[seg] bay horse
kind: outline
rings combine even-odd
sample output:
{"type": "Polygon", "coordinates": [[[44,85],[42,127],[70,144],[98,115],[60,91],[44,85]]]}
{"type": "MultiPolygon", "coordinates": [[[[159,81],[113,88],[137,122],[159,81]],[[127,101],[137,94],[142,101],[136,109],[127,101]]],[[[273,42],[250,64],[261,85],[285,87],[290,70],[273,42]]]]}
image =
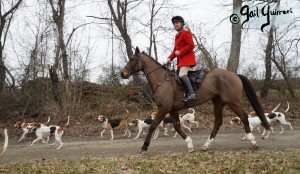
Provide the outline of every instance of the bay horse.
{"type": "MultiPolygon", "coordinates": [[[[256,112],[262,122],[262,124],[269,132],[270,126],[265,117],[262,107],[250,82],[246,77],[237,74],[230,71],[219,69],[215,69],[206,74],[199,87],[195,92],[198,96],[196,100],[193,100],[188,103],[188,107],[193,107],[212,100],[214,108],[214,126],[210,136],[200,150],[207,151],[211,142],[215,139],[216,135],[220,128],[223,122],[223,109],[225,105],[228,105],[231,109],[241,120],[243,122],[247,140],[249,140],[254,148],[258,148],[255,138],[250,129],[247,115],[241,106],[241,99],[244,91],[253,108],[256,112]]],[[[193,142],[192,139],[183,132],[180,125],[179,116],[179,110],[184,109],[185,105],[182,101],[184,97],[185,89],[176,82],[175,76],[171,75],[171,71],[166,67],[144,53],[140,52],[138,46],[135,50],[135,54],[130,58],[128,63],[121,71],[121,75],[123,79],[128,79],[133,74],[137,72],[142,71],[146,77],[149,83],[153,93],[153,97],[154,101],[157,106],[157,115],[149,128],[149,130],[143,145],[141,149],[141,153],[146,153],[150,144],[152,134],[159,124],[168,113],[172,118],[175,130],[180,134],[187,144],[187,152],[194,152],[193,142]]]]}

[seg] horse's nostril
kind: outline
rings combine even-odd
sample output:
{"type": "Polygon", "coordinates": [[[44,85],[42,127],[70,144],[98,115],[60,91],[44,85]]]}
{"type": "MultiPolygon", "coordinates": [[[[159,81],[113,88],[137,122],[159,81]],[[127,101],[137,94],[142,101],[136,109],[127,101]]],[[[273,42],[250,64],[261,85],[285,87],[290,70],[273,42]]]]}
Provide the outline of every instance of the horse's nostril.
{"type": "Polygon", "coordinates": [[[128,74],[125,70],[125,73],[122,69],[121,73],[121,77],[124,79],[128,79],[128,74]]]}
{"type": "Polygon", "coordinates": [[[125,76],[122,70],[120,74],[123,79],[125,76]]]}

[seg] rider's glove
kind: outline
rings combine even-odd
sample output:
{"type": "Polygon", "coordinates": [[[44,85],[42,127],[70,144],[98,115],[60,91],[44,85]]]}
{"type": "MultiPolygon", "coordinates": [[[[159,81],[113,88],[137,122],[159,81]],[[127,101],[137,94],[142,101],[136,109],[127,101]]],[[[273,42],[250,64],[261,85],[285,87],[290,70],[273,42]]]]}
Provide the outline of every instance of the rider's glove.
{"type": "Polygon", "coordinates": [[[171,63],[171,59],[169,58],[168,57],[165,63],[167,65],[171,63]]]}

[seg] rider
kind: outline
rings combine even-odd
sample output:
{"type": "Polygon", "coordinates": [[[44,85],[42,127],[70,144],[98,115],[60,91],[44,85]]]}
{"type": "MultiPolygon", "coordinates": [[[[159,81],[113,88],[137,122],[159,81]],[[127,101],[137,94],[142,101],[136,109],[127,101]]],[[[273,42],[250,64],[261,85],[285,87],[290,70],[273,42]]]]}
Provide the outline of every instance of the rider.
{"type": "Polygon", "coordinates": [[[174,16],[171,21],[172,21],[174,28],[177,32],[175,39],[175,45],[173,50],[166,62],[166,64],[170,64],[172,60],[176,57],[177,57],[177,69],[179,69],[179,76],[187,92],[187,94],[185,100],[190,101],[188,100],[193,100],[197,98],[195,93],[194,92],[190,81],[187,75],[188,73],[189,68],[195,66],[196,64],[196,60],[194,50],[193,52],[194,44],[191,31],[189,31],[184,29],[183,27],[185,24],[184,19],[180,16],[174,16]]]}

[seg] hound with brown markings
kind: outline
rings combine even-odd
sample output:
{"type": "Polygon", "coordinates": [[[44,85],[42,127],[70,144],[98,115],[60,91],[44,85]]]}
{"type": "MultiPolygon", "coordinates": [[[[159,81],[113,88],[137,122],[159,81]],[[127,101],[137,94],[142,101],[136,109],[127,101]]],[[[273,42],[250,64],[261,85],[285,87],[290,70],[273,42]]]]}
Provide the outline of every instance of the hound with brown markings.
{"type": "MultiPolygon", "coordinates": [[[[254,128],[255,128],[259,127],[262,123],[260,119],[258,118],[260,117],[249,117],[248,119],[251,131],[252,132],[254,128]]],[[[241,125],[241,119],[238,117],[232,117],[229,123],[229,124],[233,125],[234,124],[241,125]]],[[[270,133],[270,131],[268,131],[268,132],[264,130],[264,131],[265,132],[260,135],[264,136],[263,139],[267,139],[269,137],[270,133]],[[266,137],[265,135],[264,137],[265,133],[267,133],[266,137]]],[[[271,130],[273,135],[274,135],[274,132],[272,127],[270,127],[271,130]]],[[[266,117],[267,120],[270,124],[270,118],[266,117]]],[[[242,140],[246,140],[246,134],[242,139],[242,140]]]]}
{"type": "Polygon", "coordinates": [[[3,148],[0,148],[0,156],[2,156],[5,152],[7,148],[8,144],[8,138],[7,129],[4,129],[4,135],[5,139],[3,148]]]}
{"type": "MultiPolygon", "coordinates": [[[[285,113],[280,112],[276,112],[276,109],[280,106],[280,102],[278,105],[278,106],[269,113],[265,113],[266,116],[270,118],[270,123],[276,122],[280,123],[281,129],[280,133],[278,134],[282,134],[284,132],[284,128],[283,125],[288,125],[290,128],[290,130],[293,130],[293,128],[291,124],[291,123],[286,121],[286,114],[288,113],[289,109],[289,102],[287,102],[287,109],[283,112],[285,113]]],[[[254,111],[251,112],[252,115],[256,115],[256,112],[254,111]]],[[[260,127],[259,126],[257,130],[260,131],[260,127]]],[[[265,132],[266,131],[262,132],[265,133],[265,132]]]]}
{"type": "Polygon", "coordinates": [[[126,119],[118,119],[120,118],[112,119],[107,119],[105,116],[101,115],[99,117],[98,115],[98,120],[99,120],[103,129],[101,132],[101,138],[103,137],[103,133],[107,130],[109,130],[111,134],[111,139],[109,140],[113,140],[114,136],[113,131],[113,129],[118,128],[125,131],[125,134],[123,135],[124,137],[127,133],[128,131],[129,136],[128,136],[130,139],[131,134],[130,130],[128,128],[128,123],[126,119]]]}
{"type": "MultiPolygon", "coordinates": [[[[23,122],[17,121],[14,126],[14,127],[21,128],[23,131],[23,133],[21,137],[17,142],[19,142],[24,139],[25,139],[25,137],[28,133],[32,133],[33,131],[29,129],[28,130],[28,126],[32,123],[35,123],[33,122],[23,122]]],[[[38,123],[40,124],[47,125],[50,121],[50,117],[48,117],[48,121],[44,123],[38,123]]],[[[49,137],[46,139],[49,140],[49,137]]]]}
{"type": "MultiPolygon", "coordinates": [[[[61,138],[64,132],[63,128],[59,126],[54,125],[48,126],[42,125],[44,124],[36,123],[32,123],[27,127],[30,129],[35,129],[35,131],[37,138],[32,142],[30,146],[33,146],[34,143],[38,141],[44,139],[42,138],[48,137],[52,134],[56,135],[55,136],[55,142],[52,144],[50,145],[52,146],[56,144],[58,141],[60,144],[60,146],[56,149],[61,149],[62,145],[63,147],[63,141],[62,143],[61,138]]],[[[64,126],[68,126],[69,122],[69,117],[68,115],[68,120],[66,125],[64,126]]]]}

